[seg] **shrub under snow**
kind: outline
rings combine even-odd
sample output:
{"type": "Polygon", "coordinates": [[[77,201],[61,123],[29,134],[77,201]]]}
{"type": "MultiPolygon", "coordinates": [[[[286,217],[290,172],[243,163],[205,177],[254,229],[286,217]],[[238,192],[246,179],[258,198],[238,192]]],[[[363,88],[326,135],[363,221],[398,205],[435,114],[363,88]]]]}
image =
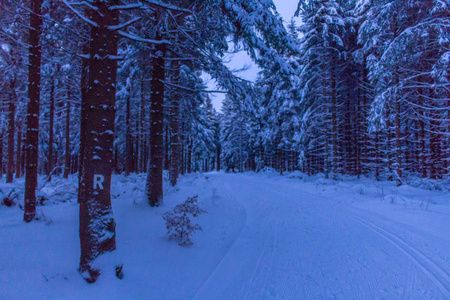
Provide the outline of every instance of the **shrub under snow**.
{"type": "Polygon", "coordinates": [[[173,210],[168,212],[163,215],[163,217],[166,222],[167,234],[170,239],[179,239],[180,241],[179,246],[189,246],[193,245],[191,238],[192,234],[197,230],[203,230],[198,224],[191,223],[190,216],[195,217],[207,212],[198,207],[197,202],[199,196],[193,196],[195,197],[190,197],[183,203],[176,206],[173,210]]]}

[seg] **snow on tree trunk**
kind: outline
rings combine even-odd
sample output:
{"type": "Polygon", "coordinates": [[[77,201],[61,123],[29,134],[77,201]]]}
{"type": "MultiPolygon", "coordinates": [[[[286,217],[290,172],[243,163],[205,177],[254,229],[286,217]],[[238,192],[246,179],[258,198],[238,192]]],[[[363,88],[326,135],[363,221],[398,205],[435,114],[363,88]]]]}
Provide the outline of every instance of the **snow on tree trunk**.
{"type": "Polygon", "coordinates": [[[93,268],[92,263],[95,258],[105,252],[112,251],[116,248],[115,235],[115,222],[113,216],[111,204],[111,177],[113,169],[113,160],[115,109],[116,77],[117,73],[117,62],[113,59],[117,56],[118,40],[118,33],[110,29],[109,26],[117,26],[119,22],[119,11],[110,8],[119,4],[118,0],[94,1],[96,10],[91,12],[90,19],[97,26],[91,26],[91,38],[89,54],[89,64],[88,89],[86,97],[85,150],[82,183],[84,189],[80,203],[80,227],[79,231],[81,250],[79,271],[87,282],[91,283],[96,281],[100,271],[93,268]]]}
{"type": "Polygon", "coordinates": [[[29,59],[28,82],[28,94],[29,100],[27,108],[27,128],[26,151],[26,168],[24,204],[24,221],[27,222],[34,220],[36,213],[36,193],[38,165],[38,149],[39,127],[39,107],[40,93],[41,71],[41,51],[40,40],[43,22],[41,17],[41,11],[43,0],[31,0],[30,28],[29,29],[29,59]]]}

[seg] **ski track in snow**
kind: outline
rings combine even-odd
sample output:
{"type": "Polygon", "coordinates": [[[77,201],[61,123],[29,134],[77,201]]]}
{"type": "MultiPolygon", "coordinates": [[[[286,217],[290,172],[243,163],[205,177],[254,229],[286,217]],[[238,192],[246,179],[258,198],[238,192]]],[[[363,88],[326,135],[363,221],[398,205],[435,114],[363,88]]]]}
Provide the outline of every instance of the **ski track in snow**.
{"type": "Polygon", "coordinates": [[[407,242],[398,235],[389,230],[385,229],[363,217],[359,215],[362,213],[352,210],[352,214],[343,210],[342,207],[338,207],[334,205],[333,209],[343,215],[354,220],[363,226],[369,229],[391,243],[415,264],[435,285],[445,297],[445,299],[450,299],[450,275],[431,258],[415,247],[407,242]]]}
{"type": "Polygon", "coordinates": [[[450,232],[450,223],[447,210],[440,206],[441,211],[412,213],[409,209],[391,214],[393,206],[386,206],[384,211],[372,202],[366,207],[363,202],[352,205],[353,194],[344,190],[341,195],[318,191],[313,184],[293,179],[252,174],[209,173],[205,175],[189,175],[181,178],[179,187],[168,191],[165,204],[157,209],[132,204],[135,196],[126,185],[119,189],[121,196],[112,203],[117,221],[118,250],[113,253],[113,259],[122,259],[125,267],[125,279],[118,282],[112,273],[103,275],[95,285],[86,285],[75,271],[80,248],[76,241],[78,214],[76,204],[44,207],[55,223],[48,226],[41,223],[23,225],[20,215],[11,210],[0,211],[0,256],[11,258],[0,262],[0,299],[28,298],[33,299],[51,298],[160,299],[410,299],[450,299],[450,237],[435,230],[450,232]],[[165,239],[161,215],[189,195],[199,194],[199,205],[209,212],[198,220],[203,229],[193,236],[194,246],[190,249],[185,249],[165,239]],[[416,220],[426,220],[425,226],[416,220]],[[64,237],[62,245],[57,239],[64,237]]]}
{"type": "Polygon", "coordinates": [[[429,257],[415,247],[409,244],[398,235],[377,225],[363,217],[358,216],[358,212],[353,212],[353,214],[346,212],[340,207],[333,205],[333,209],[342,215],[352,219],[359,223],[361,225],[369,229],[391,243],[415,264],[436,286],[442,293],[446,299],[450,299],[450,275],[429,257]]]}
{"type": "Polygon", "coordinates": [[[448,274],[434,262],[434,261],[412,246],[408,244],[398,236],[388,231],[383,229],[376,225],[362,218],[354,216],[348,216],[354,219],[362,225],[370,229],[390,242],[394,245],[416,264],[436,285],[439,288],[446,298],[450,299],[450,278],[448,274]]]}
{"type": "Polygon", "coordinates": [[[358,215],[351,209],[344,210],[345,206],[331,205],[322,201],[321,197],[302,191],[297,195],[285,191],[293,188],[281,185],[274,189],[270,182],[252,183],[252,177],[227,175],[216,175],[224,181],[229,181],[230,185],[224,193],[232,191],[244,206],[249,217],[244,229],[234,242],[221,262],[194,297],[198,299],[224,299],[228,298],[259,299],[273,298],[282,299],[368,299],[391,298],[410,299],[425,298],[450,299],[450,281],[447,272],[423,253],[394,234],[358,215]],[[300,208],[304,220],[291,214],[300,208]],[[305,244],[297,240],[297,234],[306,237],[305,244]],[[252,246],[247,243],[248,236],[254,237],[252,246]],[[233,267],[237,260],[243,264],[239,267],[233,267]],[[247,245],[246,257],[242,254],[247,245]],[[261,220],[254,215],[264,216],[261,220]],[[313,255],[314,248],[319,252],[313,255]],[[246,189],[238,189],[242,185],[246,189]],[[265,233],[261,237],[261,230],[265,233]]]}

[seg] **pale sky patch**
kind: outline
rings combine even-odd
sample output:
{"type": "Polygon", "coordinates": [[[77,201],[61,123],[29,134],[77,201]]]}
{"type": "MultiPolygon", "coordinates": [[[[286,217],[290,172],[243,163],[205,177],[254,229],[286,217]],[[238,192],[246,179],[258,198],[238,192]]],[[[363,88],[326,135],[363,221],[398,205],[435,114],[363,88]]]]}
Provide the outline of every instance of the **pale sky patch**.
{"type": "MultiPolygon", "coordinates": [[[[255,81],[259,70],[257,66],[253,63],[250,57],[245,52],[241,52],[236,54],[230,55],[226,58],[229,62],[225,64],[231,69],[234,70],[242,69],[246,66],[251,66],[248,70],[241,72],[237,73],[241,78],[252,81],[255,81]]],[[[286,25],[290,21],[294,14],[297,8],[298,0],[273,0],[278,12],[279,12],[283,19],[286,25]]],[[[214,107],[219,111],[221,110],[222,102],[226,94],[211,94],[214,107]]],[[[209,76],[205,75],[204,78],[208,85],[211,90],[217,90],[215,83],[209,76]]],[[[299,18],[294,18],[297,23],[299,22],[299,18]]]]}

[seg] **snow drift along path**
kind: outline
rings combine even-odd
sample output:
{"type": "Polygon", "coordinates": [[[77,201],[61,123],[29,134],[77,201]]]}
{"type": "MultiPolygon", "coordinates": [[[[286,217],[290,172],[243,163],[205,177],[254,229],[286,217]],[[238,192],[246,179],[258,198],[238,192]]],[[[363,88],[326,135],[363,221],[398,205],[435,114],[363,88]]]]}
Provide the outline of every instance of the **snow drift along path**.
{"type": "MultiPolygon", "coordinates": [[[[450,299],[450,209],[448,193],[427,191],[409,187],[383,188],[383,198],[389,198],[393,204],[378,199],[379,189],[374,181],[308,181],[267,174],[238,174],[211,173],[183,176],[176,188],[165,187],[165,202],[160,208],[152,208],[141,202],[145,175],[133,175],[127,178],[115,175],[113,189],[113,208],[117,226],[117,250],[111,254],[103,256],[102,260],[124,263],[125,278],[121,280],[115,278],[113,270],[105,270],[96,284],[90,285],[84,282],[76,271],[79,257],[78,224],[78,206],[75,202],[60,204],[54,195],[52,204],[41,207],[42,213],[53,222],[23,223],[21,209],[0,207],[0,299],[279,299],[450,299]],[[194,247],[180,248],[175,241],[167,241],[162,214],[188,198],[199,194],[199,205],[208,212],[196,220],[204,229],[193,236],[194,247]],[[423,206],[423,199],[432,204],[423,206]]],[[[46,194],[52,194],[62,183],[55,183],[46,187],[46,194]]],[[[23,186],[20,181],[12,185],[0,185],[2,191],[23,186]]],[[[77,182],[75,177],[65,183],[67,187],[77,182]]]]}

